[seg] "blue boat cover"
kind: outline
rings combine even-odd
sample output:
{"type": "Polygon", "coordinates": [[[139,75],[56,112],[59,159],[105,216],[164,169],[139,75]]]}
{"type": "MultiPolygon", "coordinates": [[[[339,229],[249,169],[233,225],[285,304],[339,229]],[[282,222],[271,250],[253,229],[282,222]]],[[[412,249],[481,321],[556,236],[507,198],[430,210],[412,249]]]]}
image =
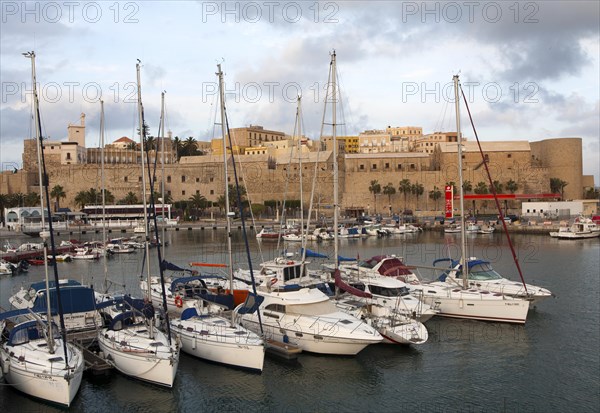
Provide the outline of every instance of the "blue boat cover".
{"type": "MultiPolygon", "coordinates": [[[[443,258],[432,261],[434,266],[438,263],[441,262],[450,262],[450,268],[453,268],[460,264],[460,260],[455,260],[448,258],[443,258]]],[[[468,268],[470,269],[475,266],[485,264],[489,265],[490,263],[489,261],[481,260],[472,260],[468,261],[468,268]]]]}
{"type": "Polygon", "coordinates": [[[162,270],[178,271],[183,272],[187,272],[191,273],[195,271],[188,269],[186,269],[182,268],[176,265],[165,260],[161,261],[161,266],[162,270]]]}
{"type": "MultiPolygon", "coordinates": [[[[18,324],[11,330],[7,344],[11,346],[27,343],[27,342],[32,340],[36,340],[40,338],[44,338],[44,334],[40,329],[44,328],[43,324],[36,320],[32,320],[18,324]]],[[[53,323],[53,328],[55,332],[59,331],[55,323],[53,323]]]]}
{"type": "MultiPolygon", "coordinates": [[[[328,258],[328,256],[327,255],[316,252],[309,249],[306,249],[306,257],[323,258],[328,258]]],[[[304,250],[302,247],[301,251],[301,255],[304,251],[304,250]]]]}
{"type": "Polygon", "coordinates": [[[135,313],[132,311],[128,311],[126,312],[120,313],[115,316],[111,322],[108,328],[111,330],[118,331],[123,329],[124,327],[136,324],[135,317],[135,313]]]}
{"type": "Polygon", "coordinates": [[[182,312],[181,316],[181,320],[186,320],[193,317],[198,316],[198,314],[196,308],[192,307],[191,308],[187,308],[182,312]]]}
{"type": "MultiPolygon", "coordinates": [[[[75,285],[69,287],[61,286],[60,291],[63,313],[68,314],[93,311],[96,311],[96,303],[94,291],[92,288],[79,285],[75,285]]],[[[47,303],[46,296],[37,296],[33,306],[32,311],[37,312],[46,312],[47,308],[47,303]]],[[[58,309],[58,304],[56,288],[50,288],[50,300],[51,310],[53,311],[58,309]]]]}
{"type": "Polygon", "coordinates": [[[251,292],[247,296],[243,305],[239,308],[238,313],[241,314],[252,314],[256,312],[264,300],[264,297],[255,294],[251,292]]]}
{"type": "Polygon", "coordinates": [[[339,255],[338,256],[338,262],[349,261],[357,261],[357,259],[355,258],[344,257],[339,255]]]}

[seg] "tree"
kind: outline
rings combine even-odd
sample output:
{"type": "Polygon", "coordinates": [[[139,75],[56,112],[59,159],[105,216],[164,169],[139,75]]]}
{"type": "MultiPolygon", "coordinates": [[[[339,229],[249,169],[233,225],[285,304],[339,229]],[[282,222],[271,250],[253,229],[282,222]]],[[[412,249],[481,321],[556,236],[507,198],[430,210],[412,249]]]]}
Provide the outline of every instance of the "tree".
{"type": "Polygon", "coordinates": [[[387,195],[388,197],[388,203],[390,207],[390,214],[391,212],[391,196],[396,194],[396,189],[391,182],[390,182],[383,187],[383,194],[387,195]]]}
{"type": "Polygon", "coordinates": [[[519,186],[514,180],[510,179],[506,184],[506,189],[512,194],[513,194],[518,190],[519,186]]]}
{"type": "Polygon", "coordinates": [[[568,184],[567,182],[562,180],[559,178],[550,178],[550,184],[551,192],[554,193],[559,193],[561,194],[561,198],[564,198],[564,189],[568,184]]]}
{"type": "Polygon", "coordinates": [[[373,192],[374,200],[374,208],[375,214],[377,213],[376,204],[377,206],[376,200],[376,196],[381,193],[381,186],[377,180],[372,180],[370,183],[369,190],[372,194],[373,192]]]}
{"type": "Polygon", "coordinates": [[[429,198],[433,200],[435,202],[436,208],[436,212],[438,209],[438,201],[441,197],[442,196],[442,192],[440,190],[437,186],[433,186],[435,187],[429,192],[429,198]]]}
{"type": "MultiPolygon", "coordinates": [[[[501,194],[503,191],[503,185],[500,181],[496,180],[494,180],[492,184],[496,194],[501,194]]],[[[490,187],[490,192],[492,192],[492,187],[490,187]]]]}
{"type": "Polygon", "coordinates": [[[52,188],[50,195],[50,197],[56,199],[56,204],[55,213],[60,207],[60,201],[61,197],[62,199],[66,198],[66,194],[62,186],[58,185],[57,185],[52,188]]]}
{"type": "Polygon", "coordinates": [[[588,187],[584,192],[584,199],[599,199],[600,195],[600,193],[599,189],[591,187],[588,187]]]}
{"type": "MultiPolygon", "coordinates": [[[[104,199],[106,204],[114,204],[115,200],[115,198],[114,194],[111,193],[111,191],[105,189],[104,192],[104,199]]],[[[103,197],[101,196],[102,192],[100,192],[100,197],[103,197]]],[[[101,199],[103,198],[99,198],[101,199]]]]}
{"type": "Polygon", "coordinates": [[[472,191],[473,187],[471,182],[468,180],[463,182],[463,189],[465,193],[472,191]]]}
{"type": "Polygon", "coordinates": [[[196,211],[196,215],[198,212],[198,210],[203,210],[208,204],[208,202],[206,198],[202,195],[198,193],[197,193],[190,197],[189,200],[192,208],[197,210],[196,211]]]}
{"type": "Polygon", "coordinates": [[[191,136],[183,142],[182,147],[181,156],[195,156],[199,155],[198,147],[197,145],[197,141],[191,136]]]}
{"type": "Polygon", "coordinates": [[[122,199],[120,203],[128,205],[134,205],[140,203],[136,194],[130,191],[126,194],[125,198],[122,199]]]}
{"type": "Polygon", "coordinates": [[[79,191],[75,196],[74,201],[76,205],[80,206],[80,209],[83,210],[85,206],[85,205],[89,203],[88,197],[89,195],[87,191],[79,191]]]}
{"type": "Polygon", "coordinates": [[[399,184],[399,188],[398,188],[400,193],[403,193],[404,197],[404,210],[406,210],[407,196],[407,194],[411,192],[412,186],[410,180],[405,178],[405,179],[401,180],[399,184]]]}
{"type": "Polygon", "coordinates": [[[485,182],[481,181],[479,181],[474,190],[475,193],[478,194],[487,194],[488,192],[488,186],[485,182]]]}
{"type": "Polygon", "coordinates": [[[181,140],[177,135],[174,139],[173,137],[173,146],[175,150],[176,154],[176,160],[179,161],[179,159],[180,159],[183,146],[183,144],[181,140]]]}
{"type": "Polygon", "coordinates": [[[8,207],[9,203],[9,195],[0,193],[0,223],[4,223],[4,209],[8,207]]]}
{"type": "Polygon", "coordinates": [[[411,193],[415,195],[416,197],[416,206],[418,209],[418,201],[420,196],[423,195],[424,191],[424,186],[420,183],[416,183],[412,185],[411,189],[411,193]]]}

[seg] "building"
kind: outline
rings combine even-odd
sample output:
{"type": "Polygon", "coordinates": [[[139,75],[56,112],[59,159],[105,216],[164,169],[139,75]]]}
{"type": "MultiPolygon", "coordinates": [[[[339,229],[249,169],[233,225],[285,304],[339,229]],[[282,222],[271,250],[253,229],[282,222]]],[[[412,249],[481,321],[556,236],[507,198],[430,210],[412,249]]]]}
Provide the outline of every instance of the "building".
{"type": "Polygon", "coordinates": [[[522,202],[521,215],[524,217],[533,217],[545,219],[567,219],[572,217],[576,217],[581,215],[590,217],[598,213],[598,200],[577,200],[573,201],[539,202],[522,202]]]}
{"type": "Polygon", "coordinates": [[[413,141],[413,145],[412,147],[415,151],[428,153],[432,154],[434,151],[437,144],[444,142],[450,143],[454,143],[458,142],[457,132],[434,132],[434,133],[425,135],[413,141]]]}

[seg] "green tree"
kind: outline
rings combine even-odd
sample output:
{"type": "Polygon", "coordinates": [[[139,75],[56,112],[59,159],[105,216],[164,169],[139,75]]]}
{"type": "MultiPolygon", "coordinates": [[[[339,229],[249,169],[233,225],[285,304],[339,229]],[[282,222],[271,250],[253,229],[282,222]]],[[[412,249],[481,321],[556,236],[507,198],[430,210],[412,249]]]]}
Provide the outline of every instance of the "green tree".
{"type": "Polygon", "coordinates": [[[176,153],[176,160],[179,161],[179,159],[180,159],[183,147],[183,143],[179,137],[177,135],[174,139],[173,137],[173,147],[176,153]]]}
{"type": "Polygon", "coordinates": [[[396,189],[392,183],[390,182],[383,187],[383,194],[388,196],[388,202],[390,210],[390,214],[391,212],[391,197],[396,194],[396,189]]]}
{"type": "Polygon", "coordinates": [[[423,184],[419,183],[416,183],[411,186],[411,193],[415,195],[416,199],[416,207],[418,210],[418,204],[419,198],[424,192],[424,188],[423,184]]]}
{"type": "Polygon", "coordinates": [[[467,193],[473,190],[473,186],[471,182],[468,180],[463,182],[463,189],[465,193],[467,193]]]}
{"type": "Polygon", "coordinates": [[[80,206],[80,209],[83,210],[85,206],[85,205],[89,203],[89,193],[86,191],[79,191],[75,196],[74,201],[76,205],[80,206]]]}
{"type": "Polygon", "coordinates": [[[374,209],[375,215],[377,212],[377,205],[376,196],[381,193],[381,186],[377,180],[372,180],[368,189],[373,194],[374,198],[374,209]]]}
{"type": "Polygon", "coordinates": [[[600,195],[600,192],[598,188],[588,187],[584,192],[584,199],[599,199],[600,195]]]}
{"type": "Polygon", "coordinates": [[[57,185],[52,188],[50,195],[50,197],[56,200],[56,204],[55,213],[60,207],[60,201],[61,197],[62,199],[66,198],[66,194],[63,187],[59,185],[57,185]]]}
{"type": "MultiPolygon", "coordinates": [[[[500,181],[496,180],[494,180],[493,183],[493,187],[495,190],[496,194],[501,194],[503,191],[503,185],[500,181]]],[[[490,192],[492,192],[492,187],[490,187],[490,192]]]]}
{"type": "Polygon", "coordinates": [[[519,187],[518,183],[511,179],[506,183],[506,189],[512,194],[514,194],[519,188],[519,187]]]}
{"type": "Polygon", "coordinates": [[[436,206],[434,210],[438,211],[438,202],[442,195],[442,193],[440,189],[436,186],[434,186],[434,188],[430,191],[429,192],[429,198],[433,200],[434,201],[436,206]]]}
{"type": "Polygon", "coordinates": [[[139,203],[139,201],[137,195],[133,192],[129,191],[126,195],[121,201],[120,203],[127,205],[134,205],[139,203]]]}
{"type": "Polygon", "coordinates": [[[196,210],[196,215],[198,215],[199,209],[201,213],[208,205],[208,200],[202,195],[198,193],[197,193],[188,199],[192,208],[196,210]]]}
{"type": "Polygon", "coordinates": [[[399,184],[399,189],[398,187],[399,192],[403,194],[404,196],[404,210],[406,210],[407,202],[407,196],[410,192],[411,194],[412,186],[410,180],[405,178],[406,179],[401,180],[399,184]]]}
{"type": "Polygon", "coordinates": [[[479,181],[474,190],[475,193],[478,194],[487,194],[488,192],[488,186],[485,182],[481,181],[479,181]]]}
{"type": "Polygon", "coordinates": [[[554,193],[559,193],[561,194],[561,198],[564,198],[564,189],[568,184],[567,182],[562,180],[559,178],[550,178],[550,184],[551,192],[554,193]]]}
{"type": "Polygon", "coordinates": [[[194,138],[190,136],[183,142],[181,156],[196,156],[200,154],[198,149],[197,142],[194,138]]]}
{"type": "Polygon", "coordinates": [[[4,208],[8,208],[9,202],[9,195],[1,193],[0,194],[0,223],[4,223],[4,208]]]}

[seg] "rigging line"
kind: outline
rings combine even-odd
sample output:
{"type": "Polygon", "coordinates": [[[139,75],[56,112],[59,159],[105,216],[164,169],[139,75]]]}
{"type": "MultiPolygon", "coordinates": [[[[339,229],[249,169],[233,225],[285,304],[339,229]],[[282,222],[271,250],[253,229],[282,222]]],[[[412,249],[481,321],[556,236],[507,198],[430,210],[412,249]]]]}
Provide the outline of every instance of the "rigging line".
{"type": "MultiPolygon", "coordinates": [[[[508,232],[507,227],[497,195],[497,192],[490,173],[481,145],[473,120],[469,106],[465,95],[461,85],[459,85],[471,124],[478,146],[490,185],[490,188],[492,192],[507,239],[515,264],[526,293],[528,294],[527,288],[521,268],[510,236],[508,232]]],[[[461,137],[459,136],[459,142],[461,141],[461,137]]]]}

